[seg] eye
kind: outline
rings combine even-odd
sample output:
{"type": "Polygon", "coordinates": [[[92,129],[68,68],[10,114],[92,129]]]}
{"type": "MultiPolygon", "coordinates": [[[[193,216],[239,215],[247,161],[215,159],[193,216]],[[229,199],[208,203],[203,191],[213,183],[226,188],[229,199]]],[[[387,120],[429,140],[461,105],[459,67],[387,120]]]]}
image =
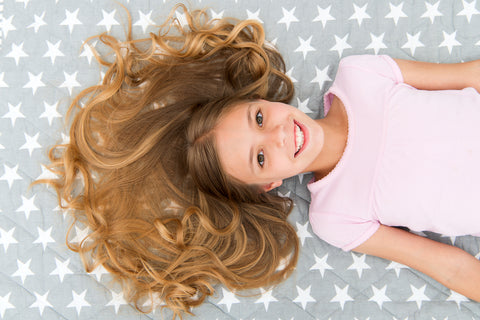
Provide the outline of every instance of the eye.
{"type": "Polygon", "coordinates": [[[255,119],[258,125],[261,127],[263,126],[263,114],[259,109],[256,114],[255,119]]]}
{"type": "Polygon", "coordinates": [[[260,151],[257,156],[257,160],[260,166],[263,167],[264,165],[265,157],[263,151],[260,151]]]}

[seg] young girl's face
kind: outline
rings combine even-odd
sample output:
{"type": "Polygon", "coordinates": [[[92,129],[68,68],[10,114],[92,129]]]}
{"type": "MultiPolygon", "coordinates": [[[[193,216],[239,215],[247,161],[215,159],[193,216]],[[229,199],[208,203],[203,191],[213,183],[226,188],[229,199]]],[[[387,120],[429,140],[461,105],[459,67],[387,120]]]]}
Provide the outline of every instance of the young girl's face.
{"type": "Polygon", "coordinates": [[[292,106],[277,102],[271,102],[263,100],[257,100],[252,102],[241,103],[221,117],[214,132],[220,162],[228,174],[245,183],[259,185],[266,191],[281,185],[283,179],[305,172],[310,171],[323,147],[323,131],[320,125],[304,113],[292,106]]]}

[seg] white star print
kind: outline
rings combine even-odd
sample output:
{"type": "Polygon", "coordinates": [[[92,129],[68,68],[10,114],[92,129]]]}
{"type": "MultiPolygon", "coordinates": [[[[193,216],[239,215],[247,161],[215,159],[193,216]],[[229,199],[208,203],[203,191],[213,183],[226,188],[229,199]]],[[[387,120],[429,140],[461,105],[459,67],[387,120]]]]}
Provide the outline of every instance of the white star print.
{"type": "Polygon", "coordinates": [[[48,104],[45,100],[44,103],[45,111],[38,117],[41,118],[47,118],[48,120],[49,125],[51,126],[54,118],[61,118],[62,116],[57,110],[58,103],[50,104],[48,104]]]}
{"type": "Polygon", "coordinates": [[[103,18],[97,25],[101,26],[105,26],[107,30],[109,33],[113,25],[119,25],[118,21],[116,21],[114,17],[116,12],[116,10],[111,11],[113,12],[108,13],[102,9],[102,12],[103,18]]]}
{"type": "Polygon", "coordinates": [[[438,9],[440,2],[441,1],[437,1],[435,4],[431,4],[427,2],[425,4],[427,9],[425,13],[420,17],[425,18],[429,18],[432,24],[433,24],[436,17],[441,17],[444,15],[440,13],[438,9]]]}
{"type": "Polygon", "coordinates": [[[45,231],[43,230],[39,227],[37,227],[38,234],[38,238],[33,242],[34,244],[39,243],[41,243],[44,251],[45,251],[46,247],[47,247],[48,243],[54,243],[55,241],[51,236],[52,227],[45,231]]]}
{"type": "Polygon", "coordinates": [[[118,314],[118,311],[121,305],[128,305],[124,298],[123,292],[117,293],[113,291],[111,291],[112,296],[112,300],[111,300],[105,305],[108,306],[114,306],[115,312],[115,314],[118,314]]]}
{"type": "Polygon", "coordinates": [[[333,269],[327,262],[328,257],[328,253],[321,258],[318,258],[314,253],[315,264],[309,269],[312,270],[319,270],[322,277],[323,279],[326,270],[333,270],[333,269]]]}
{"type": "Polygon", "coordinates": [[[330,12],[331,6],[328,6],[328,7],[324,9],[317,5],[318,14],[317,17],[314,18],[313,22],[321,21],[322,23],[323,28],[325,28],[326,23],[329,21],[335,21],[335,19],[334,17],[330,15],[330,12]]]}
{"type": "Polygon", "coordinates": [[[176,17],[181,27],[184,28],[188,26],[188,21],[186,16],[185,13],[177,11],[176,13],[176,17]]]}
{"type": "Polygon", "coordinates": [[[290,79],[293,83],[299,82],[292,76],[294,68],[293,67],[289,69],[286,73],[286,74],[290,79]]]}
{"type": "Polygon", "coordinates": [[[26,142],[20,148],[20,150],[24,150],[24,149],[28,150],[30,158],[32,156],[32,152],[36,149],[41,149],[42,146],[37,142],[39,135],[39,133],[38,133],[34,136],[33,137],[28,135],[29,134],[24,133],[25,140],[26,142]]]}
{"type": "Polygon", "coordinates": [[[371,33],[370,32],[371,42],[366,48],[367,49],[373,49],[375,54],[376,55],[377,55],[380,49],[385,49],[388,47],[384,44],[383,40],[385,33],[383,33],[379,36],[378,37],[371,33]]]}
{"type": "Polygon", "coordinates": [[[4,80],[4,72],[0,73],[0,87],[9,87],[4,80]]]}
{"type": "Polygon", "coordinates": [[[34,292],[36,299],[36,301],[30,305],[30,308],[38,308],[41,316],[43,315],[43,312],[45,307],[49,307],[53,308],[53,307],[48,300],[48,296],[49,292],[48,290],[44,295],[41,295],[36,292],[34,292]]]}
{"type": "Polygon", "coordinates": [[[8,34],[9,31],[13,31],[17,29],[16,28],[12,23],[12,22],[14,15],[12,15],[8,18],[6,18],[0,19],[0,29],[2,34],[5,39],[7,38],[8,34]]]}
{"type": "Polygon", "coordinates": [[[298,109],[305,113],[313,113],[313,111],[312,110],[308,108],[309,98],[305,99],[307,100],[301,101],[297,96],[297,101],[298,109]]]}
{"type": "Polygon", "coordinates": [[[376,288],[374,285],[372,285],[373,295],[369,300],[377,303],[380,309],[382,309],[383,303],[391,301],[391,299],[386,296],[386,290],[387,286],[386,285],[381,289],[376,288]]]}
{"type": "Polygon", "coordinates": [[[247,15],[249,20],[256,20],[261,23],[263,24],[263,22],[259,17],[260,13],[260,9],[259,8],[256,12],[252,12],[248,10],[247,11],[247,15]]]}
{"type": "MultiPolygon", "coordinates": [[[[56,268],[49,274],[52,275],[58,275],[61,283],[62,281],[63,283],[64,276],[68,274],[73,274],[73,273],[68,267],[68,265],[70,261],[70,259],[65,260],[67,261],[62,262],[56,257],[55,256],[55,260],[56,268]]],[[[51,231],[51,227],[48,231],[49,232],[51,231]]]]}
{"type": "MultiPolygon", "coordinates": [[[[454,245],[455,245],[456,237],[457,236],[453,236],[441,235],[441,237],[444,237],[449,239],[451,244],[454,245]]],[[[426,236],[424,233],[422,236],[426,237],[426,236]]]]}
{"type": "Polygon", "coordinates": [[[287,198],[288,197],[289,199],[291,192],[292,191],[289,191],[285,193],[283,193],[277,189],[277,193],[279,196],[287,198]]]}
{"type": "Polygon", "coordinates": [[[283,17],[277,22],[286,24],[286,26],[287,32],[291,23],[300,21],[294,16],[294,12],[296,8],[297,7],[295,7],[289,11],[282,7],[283,17]]]}
{"type": "Polygon", "coordinates": [[[234,293],[222,288],[223,297],[218,304],[223,304],[227,306],[227,310],[229,313],[233,304],[240,303],[240,301],[236,298],[234,293]]]}
{"type": "Polygon", "coordinates": [[[217,13],[213,10],[211,9],[210,11],[212,19],[222,19],[224,14],[224,10],[220,11],[222,12],[217,13]]]}
{"type": "Polygon", "coordinates": [[[305,310],[308,302],[316,302],[316,300],[310,295],[311,287],[312,286],[308,286],[305,290],[302,289],[298,286],[296,286],[298,295],[293,301],[301,304],[303,309],[305,310]]]}
{"type": "Polygon", "coordinates": [[[3,318],[7,309],[15,309],[15,306],[10,303],[9,300],[11,293],[10,291],[9,293],[4,296],[0,296],[0,317],[3,318]]]}
{"type": "Polygon", "coordinates": [[[420,47],[424,47],[423,42],[422,44],[419,40],[420,34],[421,32],[420,31],[414,35],[412,35],[409,33],[407,33],[407,37],[408,39],[406,44],[401,47],[404,48],[410,49],[412,55],[416,54],[415,53],[416,48],[420,47]]]}
{"type": "Polygon", "coordinates": [[[76,235],[75,236],[71,241],[72,243],[76,243],[79,244],[91,233],[91,229],[88,227],[83,228],[85,229],[80,229],[76,224],[75,227],[75,231],[76,235]]]}
{"type": "Polygon", "coordinates": [[[35,95],[36,91],[39,87],[45,87],[45,85],[41,80],[43,73],[44,72],[41,72],[37,75],[36,76],[29,72],[28,71],[29,81],[23,88],[31,88],[33,92],[33,95],[35,95]]]}
{"type": "MultiPolygon", "coordinates": [[[[276,271],[285,270],[286,267],[289,262],[292,258],[292,254],[289,254],[287,257],[280,259],[279,264],[276,269],[276,271]]],[[[286,275],[285,278],[286,280],[286,275]]]]}
{"type": "Polygon", "coordinates": [[[447,47],[450,54],[451,54],[453,46],[461,46],[461,43],[456,40],[456,31],[451,34],[449,34],[444,31],[443,32],[444,41],[438,46],[441,47],[447,47]]]}
{"type": "Polygon", "coordinates": [[[348,291],[349,285],[347,285],[342,289],[341,289],[336,285],[334,285],[336,293],[336,296],[329,301],[332,302],[339,302],[342,310],[344,309],[345,302],[352,301],[354,300],[348,295],[348,291]]]}
{"type": "Polygon", "coordinates": [[[306,40],[304,40],[300,37],[298,37],[298,38],[300,42],[300,46],[294,51],[297,52],[302,52],[303,54],[304,60],[309,51],[315,51],[315,47],[314,49],[310,44],[312,39],[312,36],[311,36],[306,40]]]}
{"type": "Polygon", "coordinates": [[[393,269],[395,272],[397,277],[399,277],[400,271],[402,269],[408,269],[410,268],[402,264],[393,261],[386,267],[386,271],[387,270],[393,269]]]}
{"type": "Polygon", "coordinates": [[[298,237],[300,238],[302,246],[303,246],[306,238],[313,238],[311,234],[308,231],[309,222],[308,221],[303,225],[299,224],[301,223],[296,222],[297,234],[298,237]]]}
{"type": "Polygon", "coordinates": [[[397,6],[393,5],[394,4],[389,3],[390,8],[390,12],[384,17],[386,18],[390,18],[394,20],[395,25],[397,25],[400,18],[404,17],[408,17],[407,16],[403,11],[403,2],[397,6]]]}
{"type": "Polygon", "coordinates": [[[452,301],[456,303],[457,303],[457,307],[460,308],[460,304],[463,302],[467,302],[470,301],[469,299],[462,295],[456,292],[451,290],[450,292],[451,292],[450,296],[445,300],[448,301],[452,301]]]}
{"type": "Polygon", "coordinates": [[[59,86],[62,88],[68,88],[70,96],[71,95],[74,87],[79,87],[81,86],[79,82],[76,79],[78,71],[77,71],[70,75],[65,72],[64,71],[65,81],[59,86]]]}
{"type": "Polygon", "coordinates": [[[423,301],[430,301],[430,298],[427,297],[424,292],[426,288],[426,285],[422,286],[421,288],[417,288],[412,285],[410,285],[410,287],[412,291],[412,296],[409,297],[407,301],[411,302],[412,301],[416,302],[419,309],[420,309],[423,301]]]}
{"type": "Polygon", "coordinates": [[[9,186],[9,188],[10,190],[15,180],[22,180],[22,179],[17,173],[18,168],[18,164],[14,167],[12,168],[4,164],[4,173],[0,178],[0,180],[6,180],[9,186]]]}
{"type": "Polygon", "coordinates": [[[355,13],[348,19],[351,20],[357,20],[358,25],[361,26],[362,23],[364,19],[368,19],[372,18],[366,13],[366,8],[368,4],[366,4],[362,7],[361,8],[353,4],[355,13]]]}
{"type": "Polygon", "coordinates": [[[38,211],[39,209],[35,206],[34,202],[36,195],[34,195],[29,199],[25,198],[27,197],[22,196],[22,206],[21,206],[15,211],[18,212],[24,212],[27,220],[29,219],[29,216],[32,211],[38,211]]]}
{"type": "Polygon", "coordinates": [[[21,278],[22,284],[24,284],[26,276],[34,275],[34,274],[30,269],[31,258],[26,263],[22,263],[18,258],[17,261],[17,267],[18,267],[16,272],[11,275],[13,276],[17,276],[21,278]]]}
{"type": "Polygon", "coordinates": [[[61,133],[62,139],[61,145],[62,144],[68,144],[70,141],[70,137],[64,133],[61,133]]]}
{"type": "Polygon", "coordinates": [[[355,253],[351,252],[351,255],[354,261],[352,265],[351,265],[346,269],[351,270],[356,270],[358,274],[358,275],[360,279],[362,275],[362,271],[367,269],[371,269],[371,267],[365,262],[366,256],[367,255],[363,254],[359,256],[355,253]]]}
{"type": "MultiPolygon", "coordinates": [[[[5,6],[0,22],[0,43],[3,47],[4,70],[0,70],[0,96],[4,99],[0,109],[0,143],[0,189],[3,193],[0,215],[0,254],[12,263],[4,274],[19,291],[9,286],[0,286],[0,318],[44,318],[63,310],[66,318],[95,318],[97,311],[110,318],[133,312],[128,305],[121,309],[121,295],[99,286],[72,287],[76,279],[85,272],[75,252],[71,255],[62,249],[62,229],[71,219],[52,212],[56,199],[47,206],[43,202],[48,198],[55,198],[55,191],[50,188],[44,196],[32,200],[32,212],[27,203],[35,194],[21,193],[33,178],[58,178],[38,161],[41,145],[51,145],[58,141],[54,134],[63,123],[65,96],[74,95],[79,88],[88,85],[97,79],[97,65],[89,45],[77,50],[85,37],[109,30],[122,40],[124,34],[119,26],[97,25],[102,19],[102,8],[93,0],[72,7],[69,1],[51,0],[51,6],[35,7],[36,1],[9,2],[0,0],[5,6]],[[92,308],[77,305],[71,287],[80,293],[87,288],[83,298],[92,308]],[[69,84],[62,72],[77,73],[69,84]],[[59,287],[68,295],[58,300],[59,287]],[[69,68],[66,62],[78,60],[79,64],[69,68]],[[17,12],[8,18],[9,8],[17,12]],[[56,220],[43,219],[53,214],[56,220]]],[[[207,9],[211,17],[218,18],[232,14],[232,10],[243,14],[239,17],[265,18],[266,38],[278,37],[272,41],[284,55],[288,75],[295,84],[296,94],[292,100],[294,106],[313,117],[320,116],[323,110],[322,95],[332,83],[339,58],[356,53],[385,54],[419,60],[431,58],[436,61],[465,60],[480,47],[478,35],[480,1],[468,0],[461,1],[433,0],[409,2],[403,0],[377,1],[356,0],[339,5],[335,2],[305,2],[300,6],[294,2],[270,0],[251,4],[239,1],[235,8],[216,1],[215,10],[207,9]],[[346,41],[350,48],[330,50],[335,44],[334,34],[343,39],[348,31],[346,41]],[[417,41],[422,45],[409,47],[407,32],[413,37],[420,31],[417,41]],[[294,52],[301,43],[299,36],[306,40],[311,37],[310,47],[294,52]]],[[[420,288],[428,283],[403,265],[364,258],[371,268],[355,267],[351,255],[323,245],[306,224],[304,229],[312,236],[306,244],[306,237],[298,239],[304,246],[296,273],[303,279],[289,279],[285,286],[260,289],[256,297],[240,298],[234,303],[218,304],[222,294],[218,286],[216,295],[207,299],[207,311],[213,310],[216,315],[198,309],[198,318],[215,320],[223,317],[222,312],[235,319],[271,318],[289,320],[315,315],[321,304],[333,311],[324,317],[332,320],[344,310],[347,317],[358,320],[374,320],[376,313],[397,320],[412,320],[397,305],[405,304],[413,314],[424,314],[433,320],[449,320],[455,312],[472,320],[470,300],[452,291],[441,291],[435,286],[426,288],[424,293],[437,299],[418,308],[417,299],[408,290],[411,283],[420,288]],[[291,280],[309,293],[303,301],[291,286],[291,280]],[[350,313],[362,304],[373,312],[350,313]]],[[[295,198],[295,211],[288,218],[298,233],[308,217],[308,198],[289,190],[306,184],[312,176],[308,173],[298,175],[276,191],[278,195],[295,198]]],[[[143,37],[155,28],[152,18],[161,17],[169,12],[163,8],[164,0],[156,6],[131,7],[134,37],[143,37]]],[[[85,280],[91,283],[113,279],[101,264],[85,280]]],[[[70,236],[79,242],[90,232],[82,224],[70,236]]],[[[93,39],[89,42],[103,54],[104,46],[93,39]]],[[[463,238],[448,237],[444,242],[465,242],[463,238]]],[[[60,132],[65,143],[69,137],[60,132]]],[[[108,6],[103,8],[108,14],[112,9],[108,6]]],[[[113,18],[122,23],[115,12],[113,18]]],[[[156,304],[161,302],[157,295],[156,304]]]]}
{"type": "Polygon", "coordinates": [[[158,306],[165,305],[160,298],[160,296],[158,292],[154,292],[151,298],[148,298],[142,306],[146,308],[148,311],[148,308],[152,307],[152,313],[156,314],[155,313],[155,311],[158,306]]]}
{"type": "Polygon", "coordinates": [[[329,50],[333,51],[337,51],[340,58],[342,55],[344,50],[346,49],[353,48],[347,43],[347,39],[349,35],[349,33],[342,38],[340,38],[336,35],[334,36],[335,38],[336,44],[329,50]]]}
{"type": "Polygon", "coordinates": [[[108,275],[109,273],[104,267],[104,266],[100,264],[89,274],[91,274],[95,275],[95,279],[96,277],[97,281],[100,281],[102,276],[103,275],[108,275]]]}
{"type": "Polygon", "coordinates": [[[461,11],[456,15],[460,16],[464,16],[466,17],[468,22],[470,23],[472,16],[480,14],[480,13],[476,8],[476,0],[475,0],[471,2],[467,2],[464,0],[462,0],[463,7],[464,7],[462,11],[461,11]]]}
{"type": "MultiPolygon", "coordinates": [[[[38,176],[36,180],[47,179],[56,179],[59,177],[56,175],[45,167],[46,166],[42,164],[41,167],[42,173],[38,176]]],[[[48,188],[48,185],[47,186],[48,188]]]]}
{"type": "Polygon", "coordinates": [[[90,65],[94,55],[94,49],[98,41],[94,41],[93,44],[87,43],[85,43],[82,47],[83,49],[81,55],[80,53],[80,57],[86,57],[90,65]]]}
{"type": "Polygon", "coordinates": [[[6,254],[7,253],[9,245],[18,243],[18,241],[13,237],[13,233],[15,230],[15,226],[8,231],[8,232],[0,228],[0,244],[4,246],[3,247],[6,254]]]}
{"type": "Polygon", "coordinates": [[[45,15],[45,10],[41,15],[41,16],[34,15],[35,22],[29,25],[27,28],[34,28],[35,33],[37,33],[40,27],[43,26],[47,25],[47,24],[43,19],[45,15]]]}
{"type": "Polygon", "coordinates": [[[454,245],[456,240],[456,236],[449,236],[449,238],[451,242],[452,245],[454,245]]]}
{"type": "Polygon", "coordinates": [[[265,307],[266,312],[268,312],[268,307],[270,302],[274,302],[279,301],[271,294],[273,294],[272,290],[266,290],[262,288],[260,288],[262,297],[254,302],[257,303],[263,303],[265,307]]]}
{"type": "Polygon", "coordinates": [[[61,40],[60,40],[55,44],[50,43],[47,39],[47,41],[48,51],[45,53],[43,57],[48,57],[51,59],[52,65],[54,65],[56,57],[63,57],[64,55],[59,49],[60,43],[61,45],[61,40]]]}
{"type": "Polygon", "coordinates": [[[29,56],[23,51],[23,47],[24,43],[23,42],[19,45],[17,45],[12,43],[12,49],[6,56],[14,59],[17,66],[18,66],[20,58],[24,58],[29,56]]]}
{"type": "Polygon", "coordinates": [[[69,305],[66,306],[69,308],[75,308],[77,312],[77,314],[79,317],[82,307],[88,307],[91,305],[85,299],[85,295],[87,291],[88,290],[84,290],[81,294],[77,294],[74,290],[72,290],[72,294],[73,300],[69,305]]]}
{"type": "Polygon", "coordinates": [[[145,14],[141,11],[139,11],[140,19],[132,25],[137,26],[141,26],[142,28],[143,33],[145,33],[147,28],[150,26],[155,24],[151,19],[151,15],[153,11],[154,10],[149,10],[151,11],[147,14],[145,14]]]}
{"type": "Polygon", "coordinates": [[[329,67],[328,64],[325,68],[321,69],[320,69],[315,66],[316,74],[315,78],[310,82],[312,83],[316,83],[319,85],[319,89],[322,90],[324,86],[327,81],[332,81],[328,74],[329,67]]]}
{"type": "Polygon", "coordinates": [[[14,106],[9,103],[8,104],[9,111],[1,118],[10,118],[12,125],[13,128],[15,125],[16,119],[21,118],[25,118],[25,117],[20,111],[21,103],[17,104],[19,105],[14,106]]]}

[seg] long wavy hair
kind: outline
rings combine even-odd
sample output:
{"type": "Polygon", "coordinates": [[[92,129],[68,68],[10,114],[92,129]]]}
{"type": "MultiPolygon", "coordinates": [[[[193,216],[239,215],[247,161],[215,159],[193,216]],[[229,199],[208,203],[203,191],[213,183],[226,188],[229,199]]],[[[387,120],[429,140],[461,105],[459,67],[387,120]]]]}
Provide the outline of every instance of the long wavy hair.
{"type": "Polygon", "coordinates": [[[103,33],[86,40],[98,39],[112,51],[110,55],[95,54],[100,64],[108,68],[101,84],[84,89],[71,103],[67,118],[71,121],[70,142],[53,146],[49,153],[50,169],[58,178],[35,182],[52,184],[57,193],[60,206],[73,214],[74,221],[67,233],[67,246],[79,253],[88,273],[101,264],[122,284],[126,298],[144,313],[152,310],[141,307],[144,301],[158,298],[173,311],[173,317],[181,317],[214,293],[214,284],[221,283],[233,291],[275,285],[292,272],[297,262],[299,247],[295,231],[286,219],[293,206],[290,199],[259,191],[257,187],[241,184],[224,173],[216,152],[213,131],[220,117],[239,102],[259,98],[274,101],[288,102],[293,96],[293,85],[285,73],[284,61],[272,45],[265,43],[263,27],[256,21],[240,21],[232,19],[210,20],[205,11],[190,11],[182,4],[176,6],[157,32],[144,39],[133,39],[131,33],[131,17],[125,41],[103,33]],[[91,231],[80,243],[69,242],[71,229],[77,223],[87,225],[91,231]],[[184,11],[188,25],[183,25],[174,17],[177,10],[184,11]]]}

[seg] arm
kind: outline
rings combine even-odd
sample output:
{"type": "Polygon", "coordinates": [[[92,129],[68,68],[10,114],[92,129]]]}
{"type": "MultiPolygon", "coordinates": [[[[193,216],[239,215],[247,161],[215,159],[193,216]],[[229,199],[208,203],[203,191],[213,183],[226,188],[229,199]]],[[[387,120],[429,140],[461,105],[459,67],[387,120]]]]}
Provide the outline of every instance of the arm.
{"type": "Polygon", "coordinates": [[[445,64],[441,64],[406,60],[398,59],[394,59],[398,65],[404,78],[404,82],[418,89],[433,90],[462,89],[468,87],[473,87],[480,93],[480,60],[475,60],[463,63],[445,64]]]}
{"type": "Polygon", "coordinates": [[[381,225],[375,234],[361,245],[354,249],[354,251],[376,256],[401,263],[417,270],[431,277],[451,289],[473,300],[480,301],[480,261],[463,250],[454,246],[448,245],[415,235],[406,231],[381,225]]]}

